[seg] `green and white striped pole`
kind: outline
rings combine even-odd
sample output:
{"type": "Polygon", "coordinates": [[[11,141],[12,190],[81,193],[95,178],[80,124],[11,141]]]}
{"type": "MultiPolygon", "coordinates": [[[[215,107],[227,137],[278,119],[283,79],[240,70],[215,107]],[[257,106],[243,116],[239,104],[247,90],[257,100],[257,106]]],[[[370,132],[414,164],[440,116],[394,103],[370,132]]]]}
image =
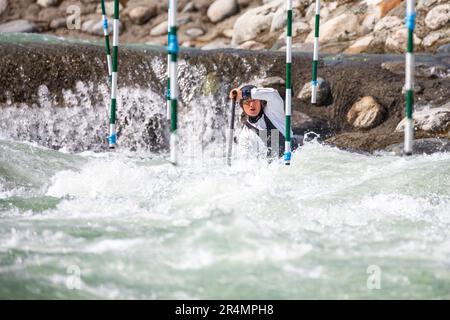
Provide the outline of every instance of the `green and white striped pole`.
{"type": "Polygon", "coordinates": [[[291,94],[292,86],[291,68],[292,60],[292,0],[287,0],[287,25],[286,48],[286,82],[285,105],[285,148],[284,159],[285,165],[290,165],[291,155],[291,139],[290,135],[291,131],[291,104],[292,92],[291,94]]]}
{"type": "Polygon", "coordinates": [[[101,0],[102,19],[103,23],[103,28],[105,40],[105,45],[107,61],[107,62],[109,81],[111,81],[112,73],[112,65],[111,54],[109,37],[108,22],[106,14],[105,5],[105,1],[101,0]]]}
{"type": "Polygon", "coordinates": [[[177,26],[176,22],[177,12],[177,0],[169,0],[169,24],[168,46],[167,50],[170,57],[169,65],[170,93],[170,160],[173,164],[177,164],[177,146],[178,142],[177,129],[177,106],[178,102],[177,69],[177,56],[179,47],[177,37],[177,26]]]}
{"type": "Polygon", "coordinates": [[[406,16],[407,38],[407,46],[405,66],[405,78],[406,100],[406,118],[404,140],[404,151],[405,155],[412,155],[413,151],[414,128],[412,114],[413,116],[414,94],[414,52],[414,44],[413,40],[415,23],[415,0],[407,0],[406,7],[406,16]]]}
{"type": "Polygon", "coordinates": [[[114,9],[113,32],[113,41],[112,64],[112,73],[111,96],[110,123],[110,134],[108,139],[109,141],[109,148],[114,149],[116,146],[116,109],[117,103],[116,96],[117,98],[118,62],[118,57],[119,35],[119,0],[114,0],[114,9]]]}
{"type": "MultiPolygon", "coordinates": [[[[166,98],[166,116],[167,120],[170,120],[170,73],[170,65],[171,57],[170,53],[168,53],[167,58],[167,75],[166,73],[167,79],[166,98]]],[[[168,20],[170,20],[171,10],[170,11],[170,6],[168,6],[168,20]]],[[[170,25],[168,22],[168,38],[170,35],[170,25]]]]}
{"type": "Polygon", "coordinates": [[[319,35],[320,13],[320,0],[316,0],[315,7],[315,26],[314,45],[314,49],[312,67],[312,78],[311,87],[312,91],[311,96],[311,102],[312,104],[316,104],[317,100],[317,89],[318,85],[317,78],[317,72],[319,52],[319,35]]]}

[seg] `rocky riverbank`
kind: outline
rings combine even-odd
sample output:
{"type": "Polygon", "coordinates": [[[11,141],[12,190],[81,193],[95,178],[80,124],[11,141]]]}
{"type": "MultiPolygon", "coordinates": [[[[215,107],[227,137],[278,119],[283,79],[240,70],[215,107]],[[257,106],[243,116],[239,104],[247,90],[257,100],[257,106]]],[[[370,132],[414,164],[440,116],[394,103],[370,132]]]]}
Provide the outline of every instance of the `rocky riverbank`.
{"type": "MultiPolygon", "coordinates": [[[[75,151],[93,149],[106,139],[109,92],[106,72],[104,51],[101,46],[48,39],[40,42],[3,38],[0,42],[0,101],[1,114],[0,130],[15,138],[34,141],[53,148],[67,147],[74,135],[84,134],[82,141],[69,148],[75,151]],[[45,113],[48,117],[39,122],[30,120],[45,113]],[[57,120],[58,112],[64,109],[64,116],[57,120]],[[78,110],[67,119],[66,112],[78,110]],[[28,116],[26,112],[35,112],[34,116],[28,116]]],[[[297,52],[293,57],[293,125],[295,134],[303,135],[311,131],[320,135],[320,139],[342,148],[370,152],[382,149],[403,141],[402,124],[405,103],[402,89],[404,82],[404,57],[392,55],[325,55],[320,61],[318,74],[322,77],[318,105],[310,105],[309,91],[311,55],[297,52]]],[[[181,124],[196,122],[202,128],[193,128],[201,141],[215,140],[213,129],[225,132],[227,120],[227,93],[229,89],[242,83],[251,83],[278,88],[279,92],[284,92],[284,54],[280,52],[235,50],[231,49],[206,51],[194,49],[183,49],[180,55],[181,124]]],[[[166,55],[163,47],[126,47],[120,50],[119,79],[119,135],[127,136],[131,149],[141,147],[154,150],[164,147],[165,117],[165,89],[166,55]]],[[[450,55],[417,55],[415,117],[417,138],[450,138],[450,124],[450,55]]]]}
{"type": "MultiPolygon", "coordinates": [[[[232,48],[259,50],[264,49],[283,50],[285,43],[285,29],[286,17],[284,0],[179,0],[178,5],[179,36],[182,46],[207,49],[232,48]]],[[[402,53],[405,49],[406,36],[404,24],[405,12],[405,2],[400,0],[322,0],[320,33],[321,53],[402,53]]],[[[100,40],[103,34],[101,21],[100,0],[0,0],[0,32],[37,32],[79,38],[100,40]],[[72,15],[80,12],[79,24],[75,27],[72,15]]],[[[145,0],[121,0],[120,10],[121,18],[120,35],[122,43],[141,43],[165,45],[167,41],[167,1],[145,0]]],[[[450,0],[418,0],[417,5],[417,18],[414,42],[416,51],[421,52],[450,52],[450,0]]],[[[314,21],[314,0],[293,0],[294,15],[293,36],[294,50],[307,52],[312,50],[314,21]]],[[[113,13],[113,1],[105,1],[109,18],[113,13]]]]}

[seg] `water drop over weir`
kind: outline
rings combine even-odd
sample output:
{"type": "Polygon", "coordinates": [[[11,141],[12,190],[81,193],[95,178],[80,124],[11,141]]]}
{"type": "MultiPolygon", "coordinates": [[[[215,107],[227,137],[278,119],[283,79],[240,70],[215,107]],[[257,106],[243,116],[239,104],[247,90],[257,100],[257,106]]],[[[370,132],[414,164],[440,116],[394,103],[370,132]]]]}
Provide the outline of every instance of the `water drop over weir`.
{"type": "MultiPolygon", "coordinates": [[[[69,151],[104,150],[107,144],[110,95],[105,57],[102,45],[61,39],[50,36],[22,35],[1,35],[0,40],[0,106],[1,110],[0,133],[4,136],[16,139],[35,142],[54,149],[64,148],[69,151]]],[[[205,148],[212,142],[224,143],[227,125],[228,90],[243,83],[263,84],[266,79],[276,77],[285,78],[284,52],[264,51],[260,52],[236,50],[207,51],[184,49],[180,52],[179,70],[180,108],[179,131],[181,149],[199,150],[205,148]]],[[[403,61],[403,56],[373,55],[347,56],[324,56],[320,63],[322,76],[332,83],[332,98],[325,107],[314,107],[299,100],[296,96],[304,84],[310,81],[311,55],[304,53],[294,53],[292,75],[294,96],[293,101],[293,129],[295,134],[303,134],[308,131],[313,131],[321,135],[322,139],[338,134],[352,131],[345,117],[347,111],[355,100],[361,96],[370,95],[389,108],[388,119],[378,128],[372,130],[376,134],[380,132],[389,136],[385,145],[372,142],[371,130],[363,138],[362,149],[369,151],[402,141],[402,136],[392,132],[403,116],[404,97],[400,94],[404,75],[392,73],[380,67],[381,63],[387,61],[403,61]],[[313,124],[305,127],[299,117],[300,112],[314,119],[313,124]]],[[[129,150],[167,151],[169,127],[166,119],[166,69],[167,61],[165,48],[139,45],[127,45],[119,50],[119,72],[117,126],[120,147],[129,150]]],[[[450,100],[450,92],[436,94],[438,87],[450,82],[448,76],[426,79],[427,89],[424,93],[424,100],[438,104],[450,100]]],[[[417,60],[430,64],[450,66],[449,55],[419,56],[417,60]]],[[[276,79],[273,85],[284,95],[284,85],[276,79]]]]}

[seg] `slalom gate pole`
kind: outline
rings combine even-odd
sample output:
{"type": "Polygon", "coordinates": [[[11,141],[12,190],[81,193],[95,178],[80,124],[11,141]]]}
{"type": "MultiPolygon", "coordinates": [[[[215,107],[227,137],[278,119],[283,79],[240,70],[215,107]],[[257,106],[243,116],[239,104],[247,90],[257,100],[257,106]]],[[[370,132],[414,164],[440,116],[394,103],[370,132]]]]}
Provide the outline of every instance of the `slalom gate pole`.
{"type": "Polygon", "coordinates": [[[177,37],[177,26],[176,22],[177,14],[177,0],[169,0],[169,12],[170,10],[168,26],[169,24],[168,46],[167,50],[170,57],[169,68],[170,90],[170,160],[173,164],[177,164],[177,146],[178,142],[177,129],[177,106],[178,102],[177,100],[178,96],[177,75],[177,56],[179,47],[177,37]]]}
{"type": "MultiPolygon", "coordinates": [[[[171,56],[169,52],[167,55],[167,75],[166,73],[167,79],[166,98],[166,116],[167,120],[171,119],[170,115],[171,111],[170,102],[171,101],[170,96],[170,66],[171,56]]],[[[170,4],[168,7],[168,20],[170,20],[171,11],[170,8],[170,4]]],[[[168,42],[169,44],[170,29],[170,25],[168,22],[168,42]]]]}
{"type": "Polygon", "coordinates": [[[290,135],[291,131],[291,106],[292,92],[291,94],[292,86],[291,70],[292,58],[292,0],[287,0],[287,24],[286,47],[286,82],[285,105],[285,148],[284,159],[285,165],[290,165],[291,155],[291,139],[290,135]]]}
{"type": "Polygon", "coordinates": [[[105,5],[105,0],[101,0],[102,19],[103,21],[103,28],[105,40],[105,45],[107,61],[108,73],[109,80],[111,83],[112,71],[112,66],[111,53],[109,37],[108,22],[106,14],[105,5]]]}
{"type": "Polygon", "coordinates": [[[317,100],[317,86],[318,88],[317,75],[318,62],[319,52],[319,36],[320,14],[320,0],[316,0],[315,7],[315,24],[314,45],[314,49],[312,67],[312,75],[311,90],[312,88],[311,97],[311,102],[312,104],[316,104],[317,100]]]}
{"type": "Polygon", "coordinates": [[[413,40],[415,23],[415,0],[407,0],[406,7],[406,17],[407,39],[407,46],[405,66],[405,78],[406,100],[406,117],[404,139],[404,155],[412,155],[413,151],[414,128],[412,114],[413,116],[414,94],[414,64],[415,66],[414,57],[414,44],[413,40]]]}
{"type": "Polygon", "coordinates": [[[116,146],[116,110],[117,102],[116,98],[117,94],[118,66],[118,57],[119,35],[119,0],[114,0],[114,10],[113,33],[112,71],[111,97],[110,122],[110,134],[108,139],[109,141],[109,148],[114,149],[116,146]]]}
{"type": "Polygon", "coordinates": [[[230,120],[227,144],[227,164],[231,167],[232,149],[234,134],[235,114],[236,102],[237,92],[233,92],[233,99],[231,100],[230,107],[230,120]]]}

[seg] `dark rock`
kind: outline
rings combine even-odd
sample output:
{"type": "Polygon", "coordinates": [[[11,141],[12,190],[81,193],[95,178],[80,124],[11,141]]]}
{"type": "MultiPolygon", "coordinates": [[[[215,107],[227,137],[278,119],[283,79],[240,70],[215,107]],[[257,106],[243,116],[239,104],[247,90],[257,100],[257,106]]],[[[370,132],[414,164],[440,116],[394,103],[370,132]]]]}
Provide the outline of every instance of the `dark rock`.
{"type": "MultiPolygon", "coordinates": [[[[425,139],[418,139],[414,140],[413,146],[413,150],[414,154],[430,154],[438,152],[450,152],[450,140],[445,138],[441,139],[437,138],[427,138],[425,139]]],[[[391,152],[397,155],[403,155],[404,143],[400,143],[392,145],[385,148],[384,151],[391,152]]]]}
{"type": "MultiPolygon", "coordinates": [[[[329,83],[325,80],[322,78],[318,77],[317,79],[318,83],[317,98],[317,105],[320,106],[326,105],[327,103],[331,101],[331,87],[329,83]]],[[[303,87],[298,96],[298,98],[302,100],[303,101],[310,103],[311,99],[311,89],[312,85],[311,82],[307,82],[303,87]]]]}

